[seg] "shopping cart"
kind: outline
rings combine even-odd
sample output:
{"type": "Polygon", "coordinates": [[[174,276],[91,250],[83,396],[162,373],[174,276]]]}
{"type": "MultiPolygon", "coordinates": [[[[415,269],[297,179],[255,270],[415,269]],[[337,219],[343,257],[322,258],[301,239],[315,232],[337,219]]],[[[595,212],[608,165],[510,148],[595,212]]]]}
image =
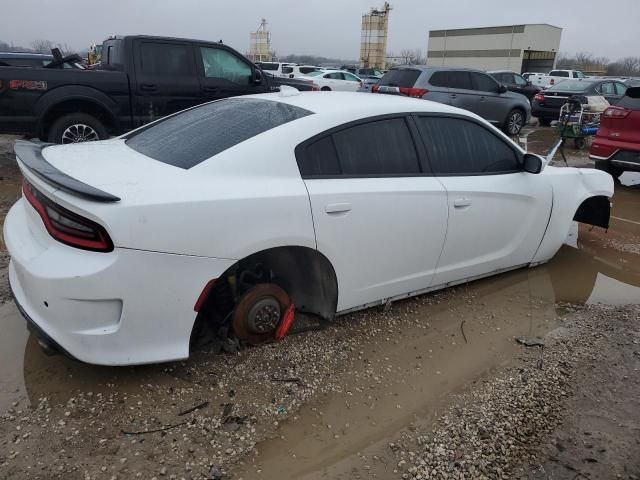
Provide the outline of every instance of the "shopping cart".
{"type": "Polygon", "coordinates": [[[555,126],[556,131],[560,138],[560,151],[566,164],[566,159],[564,153],[564,144],[567,139],[573,139],[575,149],[583,149],[586,145],[586,139],[590,136],[594,136],[597,132],[600,121],[600,116],[602,112],[592,110],[589,104],[583,104],[582,101],[585,97],[573,96],[561,107],[559,119],[555,126]]]}

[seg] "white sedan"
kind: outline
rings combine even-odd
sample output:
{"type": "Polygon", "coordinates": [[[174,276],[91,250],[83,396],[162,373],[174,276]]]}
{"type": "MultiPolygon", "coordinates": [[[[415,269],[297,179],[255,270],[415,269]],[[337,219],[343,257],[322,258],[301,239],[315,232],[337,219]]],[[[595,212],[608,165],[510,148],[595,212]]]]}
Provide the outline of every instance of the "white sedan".
{"type": "Polygon", "coordinates": [[[541,157],[529,154],[479,116],[443,104],[409,98],[348,93],[297,93],[288,89],[279,93],[231,98],[197,106],[111,140],[73,145],[47,146],[25,142],[16,144],[17,160],[25,179],[22,198],[11,208],[4,225],[4,239],[12,258],[9,273],[16,304],[43,341],[85,362],[112,365],[137,364],[188,358],[193,329],[209,328],[227,340],[258,344],[283,337],[300,311],[329,321],[339,314],[412,296],[517,268],[548,262],[564,242],[573,220],[608,227],[613,178],[600,170],[549,167],[541,157]]]}
{"type": "Polygon", "coordinates": [[[322,91],[340,91],[357,92],[364,84],[362,80],[357,76],[349,72],[340,70],[323,70],[312,72],[300,77],[303,78],[311,79],[319,86],[322,91]]]}

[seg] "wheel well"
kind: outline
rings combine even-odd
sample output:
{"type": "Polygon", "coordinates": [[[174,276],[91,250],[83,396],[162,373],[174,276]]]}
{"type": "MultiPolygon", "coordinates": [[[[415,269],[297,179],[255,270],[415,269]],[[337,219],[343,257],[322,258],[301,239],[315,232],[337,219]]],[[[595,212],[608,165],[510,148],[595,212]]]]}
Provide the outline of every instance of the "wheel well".
{"type": "Polygon", "coordinates": [[[315,315],[326,321],[332,320],[336,312],[338,296],[338,287],[336,274],[329,260],[316,250],[307,247],[287,246],[264,250],[253,254],[235,263],[216,279],[211,288],[205,287],[208,291],[200,306],[193,332],[204,323],[208,323],[212,328],[227,331],[230,317],[236,303],[249,288],[258,283],[275,283],[286,291],[295,306],[296,311],[315,315]]]}
{"type": "Polygon", "coordinates": [[[61,102],[51,107],[42,118],[40,129],[40,137],[45,140],[52,125],[57,119],[64,115],[71,113],[85,113],[95,117],[101,121],[110,132],[115,129],[115,119],[109,110],[97,103],[91,101],[76,99],[61,102]]]}
{"type": "Polygon", "coordinates": [[[601,227],[607,229],[609,228],[610,212],[611,206],[610,199],[606,196],[601,195],[590,197],[583,201],[578,208],[574,217],[575,221],[601,227]]]}

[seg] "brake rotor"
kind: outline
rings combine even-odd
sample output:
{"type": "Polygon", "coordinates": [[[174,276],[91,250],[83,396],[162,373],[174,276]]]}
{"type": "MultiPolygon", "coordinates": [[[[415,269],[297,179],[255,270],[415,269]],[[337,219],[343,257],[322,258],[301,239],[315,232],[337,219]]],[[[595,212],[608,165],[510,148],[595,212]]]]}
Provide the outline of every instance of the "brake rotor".
{"type": "Polygon", "coordinates": [[[256,284],[241,297],[234,310],[232,321],[235,334],[239,339],[253,345],[274,341],[276,329],[291,302],[287,293],[280,287],[272,283],[256,284]]]}

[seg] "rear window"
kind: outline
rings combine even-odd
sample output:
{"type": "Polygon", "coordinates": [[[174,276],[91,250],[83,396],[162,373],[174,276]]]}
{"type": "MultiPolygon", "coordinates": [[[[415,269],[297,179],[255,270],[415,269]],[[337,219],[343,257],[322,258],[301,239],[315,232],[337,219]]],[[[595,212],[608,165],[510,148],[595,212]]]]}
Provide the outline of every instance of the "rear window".
{"type": "Polygon", "coordinates": [[[188,169],[221,152],[266,131],[292,121],[314,113],[298,107],[275,101],[256,99],[229,98],[200,106],[167,118],[131,134],[126,137],[126,144],[134,150],[161,162],[181,168],[188,169]]]}
{"type": "Polygon", "coordinates": [[[422,71],[409,69],[393,69],[386,72],[378,84],[381,86],[408,87],[413,87],[420,75],[422,71]]]}
{"type": "Polygon", "coordinates": [[[565,80],[547,89],[546,91],[551,91],[574,92],[583,92],[591,86],[593,82],[591,82],[580,80],[568,79],[570,80],[565,80]]]}
{"type": "Polygon", "coordinates": [[[626,94],[617,104],[616,106],[632,110],[640,111],[640,87],[631,87],[627,89],[626,94]]]}
{"type": "Polygon", "coordinates": [[[551,71],[549,75],[551,76],[562,77],[569,77],[569,72],[567,71],[551,71]]]}

